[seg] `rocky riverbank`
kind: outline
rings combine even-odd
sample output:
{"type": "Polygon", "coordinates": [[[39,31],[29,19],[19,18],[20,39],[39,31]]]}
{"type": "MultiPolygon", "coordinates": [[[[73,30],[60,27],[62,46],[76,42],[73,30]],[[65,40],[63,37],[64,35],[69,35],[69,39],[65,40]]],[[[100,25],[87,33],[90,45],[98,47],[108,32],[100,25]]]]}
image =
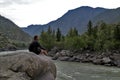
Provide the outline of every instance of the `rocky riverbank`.
{"type": "Polygon", "coordinates": [[[0,48],[0,52],[5,51],[14,51],[19,49],[15,46],[11,44],[8,44],[7,46],[0,48]]]}
{"type": "Polygon", "coordinates": [[[86,50],[82,51],[84,50],[78,50],[80,51],[76,50],[72,51],[68,50],[60,50],[56,48],[52,49],[49,53],[49,56],[53,56],[52,57],[53,60],[68,61],[78,62],[85,63],[91,63],[99,65],[114,66],[120,67],[120,51],[115,51],[117,50],[112,51],[102,52],[98,52],[86,50]]]}

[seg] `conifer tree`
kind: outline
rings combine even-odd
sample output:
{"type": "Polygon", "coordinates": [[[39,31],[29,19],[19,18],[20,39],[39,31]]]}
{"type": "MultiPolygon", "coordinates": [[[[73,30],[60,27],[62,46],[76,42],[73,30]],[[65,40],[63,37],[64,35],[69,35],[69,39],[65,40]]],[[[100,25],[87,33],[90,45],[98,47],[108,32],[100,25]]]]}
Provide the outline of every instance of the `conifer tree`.
{"type": "Polygon", "coordinates": [[[52,32],[51,26],[49,26],[47,32],[49,34],[53,33],[52,32]]]}
{"type": "Polygon", "coordinates": [[[74,30],[74,36],[78,36],[78,31],[75,27],[74,30]]]}
{"type": "Polygon", "coordinates": [[[60,29],[58,27],[56,34],[56,38],[58,42],[61,41],[61,37],[62,35],[60,29]]]}
{"type": "Polygon", "coordinates": [[[89,21],[87,27],[88,25],[88,35],[92,35],[92,23],[93,22],[89,21]]]}
{"type": "Polygon", "coordinates": [[[72,28],[71,27],[67,35],[69,37],[73,37],[78,36],[78,31],[75,27],[74,29],[72,28]]]}
{"type": "Polygon", "coordinates": [[[120,26],[118,24],[114,29],[114,37],[116,40],[120,40],[120,26]]]}

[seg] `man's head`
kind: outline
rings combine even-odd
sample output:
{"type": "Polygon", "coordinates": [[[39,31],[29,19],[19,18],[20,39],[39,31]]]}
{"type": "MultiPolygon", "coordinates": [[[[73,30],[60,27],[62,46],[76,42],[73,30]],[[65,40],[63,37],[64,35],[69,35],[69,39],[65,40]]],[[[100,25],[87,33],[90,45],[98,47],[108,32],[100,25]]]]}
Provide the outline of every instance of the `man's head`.
{"type": "Polygon", "coordinates": [[[34,40],[38,40],[39,39],[38,35],[35,35],[34,38],[34,40]]]}

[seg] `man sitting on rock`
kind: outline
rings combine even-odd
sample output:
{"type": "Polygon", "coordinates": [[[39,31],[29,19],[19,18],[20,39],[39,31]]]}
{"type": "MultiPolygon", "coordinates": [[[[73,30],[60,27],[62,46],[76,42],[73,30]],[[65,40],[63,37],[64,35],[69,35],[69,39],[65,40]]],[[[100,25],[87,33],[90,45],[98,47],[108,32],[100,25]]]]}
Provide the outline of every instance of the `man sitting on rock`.
{"type": "Polygon", "coordinates": [[[39,42],[38,43],[39,38],[36,34],[34,37],[34,39],[30,45],[29,46],[29,51],[32,52],[36,53],[37,55],[42,54],[48,55],[47,54],[47,53],[46,49],[41,46],[39,42]]]}

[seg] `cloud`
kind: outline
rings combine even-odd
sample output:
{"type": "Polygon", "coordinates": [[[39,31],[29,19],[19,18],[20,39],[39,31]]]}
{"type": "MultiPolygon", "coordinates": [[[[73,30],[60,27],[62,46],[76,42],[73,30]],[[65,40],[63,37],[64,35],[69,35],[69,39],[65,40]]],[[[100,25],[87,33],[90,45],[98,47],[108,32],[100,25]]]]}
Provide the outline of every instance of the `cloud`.
{"type": "Polygon", "coordinates": [[[0,0],[0,7],[7,7],[14,4],[22,5],[23,4],[30,4],[41,0],[0,0]]]}
{"type": "Polygon", "coordinates": [[[26,26],[32,24],[45,24],[51,21],[55,20],[63,15],[69,10],[74,9],[81,6],[85,6],[98,7],[111,8],[115,8],[120,7],[120,0],[0,0],[0,13],[1,15],[6,17],[10,19],[18,25],[22,27],[22,26],[26,26]]]}

